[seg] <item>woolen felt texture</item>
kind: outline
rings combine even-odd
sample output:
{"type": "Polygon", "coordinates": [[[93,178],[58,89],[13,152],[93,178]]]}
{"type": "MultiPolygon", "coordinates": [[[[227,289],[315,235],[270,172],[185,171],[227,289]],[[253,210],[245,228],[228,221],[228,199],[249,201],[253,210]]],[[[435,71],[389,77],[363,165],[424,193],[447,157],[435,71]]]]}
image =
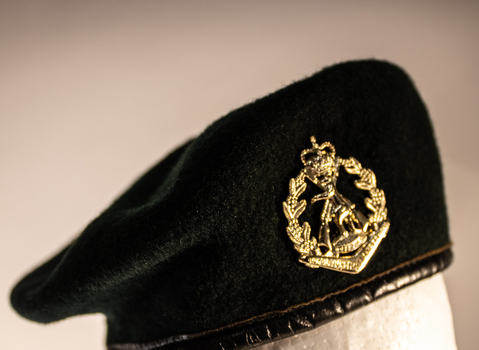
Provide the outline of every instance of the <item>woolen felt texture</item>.
{"type": "MultiPolygon", "coordinates": [[[[12,291],[11,304],[24,317],[43,323],[53,322],[73,315],[100,312],[107,316],[108,328],[107,343],[133,343],[146,342],[181,334],[196,333],[224,326],[259,315],[309,301],[345,288],[447,244],[449,239],[440,162],[427,110],[408,76],[396,66],[381,61],[358,61],[335,65],[232,112],[215,122],[198,137],[175,151],[148,172],[85,229],[83,233],[57,256],[25,277],[12,291]],[[298,255],[286,233],[287,222],[282,210],[282,202],[287,198],[289,179],[297,176],[302,167],[300,152],[311,145],[309,139],[314,134],[319,144],[327,140],[334,145],[338,156],[345,158],[353,156],[377,175],[377,186],[385,192],[391,228],[364,270],[356,276],[323,269],[311,269],[298,262],[298,255]]],[[[337,188],[361,208],[366,193],[349,185],[356,177],[342,173],[337,188]]],[[[321,205],[310,205],[300,219],[309,221],[316,236],[321,205]]],[[[301,198],[310,198],[306,192],[301,198]]]]}

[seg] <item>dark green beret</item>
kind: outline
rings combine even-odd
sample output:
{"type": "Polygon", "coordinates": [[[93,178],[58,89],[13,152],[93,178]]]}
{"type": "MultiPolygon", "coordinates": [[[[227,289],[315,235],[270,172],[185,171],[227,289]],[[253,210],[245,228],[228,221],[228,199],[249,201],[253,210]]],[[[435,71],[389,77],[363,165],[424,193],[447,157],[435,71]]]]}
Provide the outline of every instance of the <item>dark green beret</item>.
{"type": "Polygon", "coordinates": [[[389,63],[371,60],[338,64],[236,110],[216,121],[200,135],[174,151],[140,178],[59,254],[23,278],[12,291],[11,303],[20,315],[37,322],[48,323],[79,314],[104,313],[108,323],[109,349],[237,349],[266,342],[311,329],[442,270],[450,264],[451,255],[440,162],[428,113],[411,80],[401,69],[389,63]]]}

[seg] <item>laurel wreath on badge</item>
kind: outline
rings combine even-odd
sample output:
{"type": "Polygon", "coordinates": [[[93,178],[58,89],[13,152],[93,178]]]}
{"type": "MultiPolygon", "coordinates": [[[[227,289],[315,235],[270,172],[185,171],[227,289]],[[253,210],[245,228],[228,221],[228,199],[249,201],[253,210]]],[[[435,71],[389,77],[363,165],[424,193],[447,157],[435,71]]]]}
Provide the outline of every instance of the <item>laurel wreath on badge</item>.
{"type": "Polygon", "coordinates": [[[296,178],[289,179],[289,194],[283,205],[284,214],[289,222],[286,230],[289,237],[294,244],[294,249],[300,253],[299,261],[312,268],[323,268],[346,273],[356,274],[363,270],[378,247],[382,239],[386,237],[390,225],[387,216],[386,201],[384,191],[376,187],[376,177],[373,171],[362,167],[360,163],[354,158],[344,159],[337,156],[334,146],[329,141],[318,145],[314,136],[311,137],[312,148],[303,150],[301,154],[301,159],[304,167],[296,178]],[[323,200],[323,208],[321,214],[321,225],[318,238],[311,236],[311,228],[308,222],[300,224],[299,219],[307,206],[307,201],[299,198],[307,187],[306,178],[324,192],[314,196],[311,200],[311,204],[323,200]],[[355,204],[337,191],[336,184],[341,166],[348,173],[360,177],[354,181],[356,188],[369,192],[369,197],[365,197],[365,205],[371,212],[367,217],[357,209],[355,204]]]}

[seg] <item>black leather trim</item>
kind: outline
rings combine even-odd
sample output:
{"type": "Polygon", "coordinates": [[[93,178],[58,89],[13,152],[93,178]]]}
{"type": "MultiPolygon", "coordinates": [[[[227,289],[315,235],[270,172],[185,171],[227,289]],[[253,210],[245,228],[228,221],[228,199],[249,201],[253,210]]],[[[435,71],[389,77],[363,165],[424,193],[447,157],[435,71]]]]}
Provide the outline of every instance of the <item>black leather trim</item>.
{"type": "Polygon", "coordinates": [[[452,252],[449,244],[447,246],[425,255],[342,291],[284,310],[257,317],[250,320],[214,330],[190,335],[181,335],[143,344],[114,344],[108,345],[108,350],[162,350],[219,349],[223,350],[236,349],[248,349],[313,329],[366,305],[380,298],[435,274],[447,268],[452,261],[452,252]]]}

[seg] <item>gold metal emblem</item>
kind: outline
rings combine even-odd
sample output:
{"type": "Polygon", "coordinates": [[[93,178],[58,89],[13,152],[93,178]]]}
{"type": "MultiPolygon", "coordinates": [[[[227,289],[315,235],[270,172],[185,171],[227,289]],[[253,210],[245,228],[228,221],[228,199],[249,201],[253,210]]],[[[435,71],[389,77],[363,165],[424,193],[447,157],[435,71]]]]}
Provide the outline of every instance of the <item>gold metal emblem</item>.
{"type": "Polygon", "coordinates": [[[378,247],[382,239],[386,236],[390,226],[387,216],[386,201],[384,192],[376,187],[376,177],[373,171],[362,167],[360,163],[354,158],[344,159],[337,156],[334,146],[329,141],[318,145],[314,136],[311,136],[312,148],[303,150],[301,154],[302,162],[305,166],[297,177],[290,180],[289,187],[289,194],[283,205],[283,209],[288,222],[287,231],[289,238],[293,241],[295,250],[300,253],[299,261],[309,267],[314,268],[321,267],[347,273],[356,274],[363,270],[378,247]],[[319,201],[323,202],[318,239],[311,237],[311,225],[306,221],[301,225],[298,219],[307,207],[306,199],[299,200],[299,196],[307,189],[307,179],[320,188],[323,192],[314,196],[311,200],[311,204],[319,201]],[[369,197],[365,197],[365,205],[371,212],[367,217],[347,198],[338,192],[336,186],[341,166],[348,174],[358,175],[359,179],[354,181],[356,188],[369,192],[369,197]]]}

